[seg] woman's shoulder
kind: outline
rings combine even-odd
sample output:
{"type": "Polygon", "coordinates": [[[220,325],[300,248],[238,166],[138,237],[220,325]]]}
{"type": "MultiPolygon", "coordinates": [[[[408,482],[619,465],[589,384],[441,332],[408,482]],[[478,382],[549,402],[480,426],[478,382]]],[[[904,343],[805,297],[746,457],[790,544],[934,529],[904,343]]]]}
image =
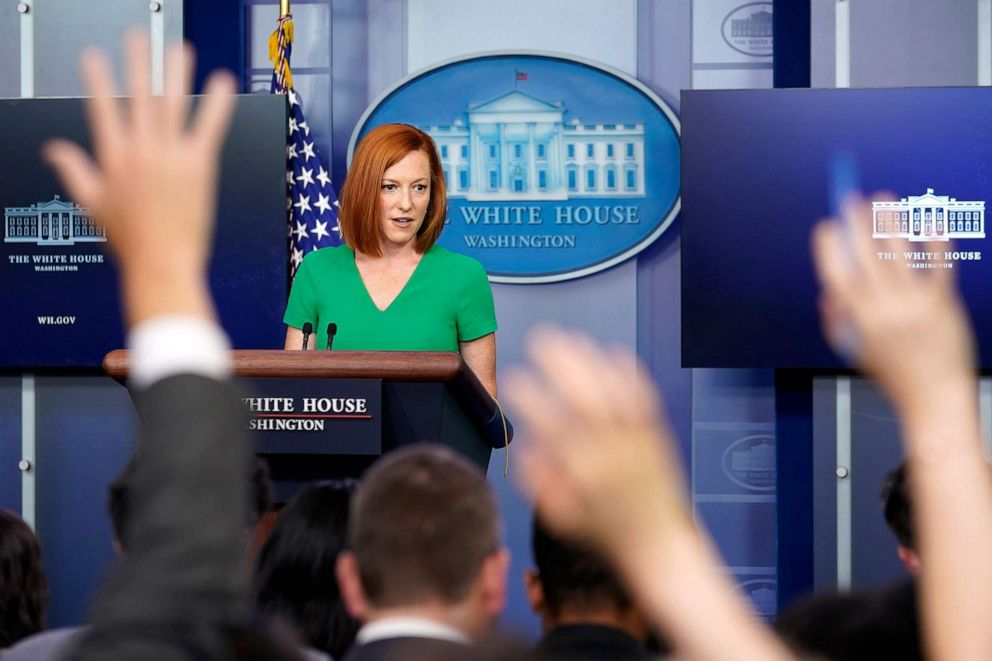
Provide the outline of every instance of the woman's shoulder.
{"type": "Polygon", "coordinates": [[[332,247],[327,247],[312,251],[305,256],[300,268],[317,273],[322,273],[327,270],[339,267],[350,262],[354,263],[354,253],[352,249],[346,245],[332,247]]]}
{"type": "Polygon", "coordinates": [[[439,245],[435,244],[426,253],[437,266],[452,274],[463,273],[485,273],[485,269],[481,263],[475,258],[449,250],[439,245]]]}

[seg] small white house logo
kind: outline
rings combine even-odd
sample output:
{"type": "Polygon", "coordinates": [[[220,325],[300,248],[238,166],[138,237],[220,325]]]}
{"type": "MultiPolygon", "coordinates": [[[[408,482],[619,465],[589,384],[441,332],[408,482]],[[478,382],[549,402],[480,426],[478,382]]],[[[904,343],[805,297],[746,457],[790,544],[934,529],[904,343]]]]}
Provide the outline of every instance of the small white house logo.
{"type": "Polygon", "coordinates": [[[81,242],[106,242],[105,230],[93,221],[90,211],[71,202],[62,200],[56,194],[51,201],[39,202],[26,207],[4,207],[4,243],[34,243],[40,245],[71,245],[81,242]]]}
{"type": "Polygon", "coordinates": [[[721,30],[723,38],[729,47],[738,52],[746,55],[758,57],[767,57],[773,55],[773,18],[771,2],[753,2],[738,7],[729,13],[722,22],[721,30]]]}
{"type": "Polygon", "coordinates": [[[737,589],[746,596],[750,598],[756,609],[762,616],[771,616],[775,614],[777,609],[777,581],[770,579],[754,579],[738,584],[737,589]]]}
{"type": "Polygon", "coordinates": [[[776,479],[775,450],[772,436],[765,434],[742,437],[733,443],[724,451],[721,462],[725,475],[734,483],[749,490],[765,492],[774,490],[776,479]]]}
{"type": "Polygon", "coordinates": [[[526,200],[565,200],[584,197],[636,197],[644,195],[644,123],[583,123],[580,118],[564,119],[567,109],[562,101],[548,101],[515,89],[481,103],[468,105],[464,112],[467,122],[457,117],[450,125],[422,126],[438,145],[448,187],[448,196],[465,198],[469,201],[526,200]]]}
{"type": "Polygon", "coordinates": [[[952,197],[935,195],[933,188],[928,188],[924,195],[905,197],[898,201],[872,201],[873,229],[873,238],[904,238],[912,242],[945,241],[961,239],[985,239],[984,224],[985,201],[960,201],[952,197]]]}

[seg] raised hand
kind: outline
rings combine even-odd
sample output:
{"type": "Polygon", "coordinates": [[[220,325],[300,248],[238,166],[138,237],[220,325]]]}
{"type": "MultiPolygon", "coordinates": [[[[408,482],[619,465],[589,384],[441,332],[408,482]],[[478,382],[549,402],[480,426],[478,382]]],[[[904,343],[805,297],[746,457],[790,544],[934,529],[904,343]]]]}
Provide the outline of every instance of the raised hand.
{"type": "Polygon", "coordinates": [[[659,406],[659,394],[635,356],[628,349],[604,349],[582,334],[546,328],[531,334],[527,343],[531,369],[519,369],[510,375],[505,392],[524,424],[525,450],[521,460],[522,483],[547,525],[563,536],[584,539],[601,549],[617,568],[637,600],[685,659],[789,659],[789,654],[750,612],[719,568],[717,556],[705,536],[694,528],[685,506],[682,474],[670,430],[659,406]]]}
{"type": "Polygon", "coordinates": [[[829,219],[819,224],[813,234],[813,250],[818,276],[822,285],[821,307],[825,333],[835,346],[855,337],[857,363],[877,380],[903,415],[925,408],[935,389],[973,381],[975,363],[973,338],[963,306],[956,290],[952,269],[910,269],[902,256],[908,251],[944,252],[950,250],[948,242],[936,242],[914,247],[903,239],[873,240],[871,204],[862,198],[850,198],[845,205],[843,219],[829,219]],[[884,259],[884,253],[895,254],[898,259],[884,259]]]}
{"type": "Polygon", "coordinates": [[[643,368],[629,351],[602,349],[582,334],[546,327],[531,334],[526,344],[533,369],[513,372],[510,377],[509,400],[527,428],[527,448],[520,462],[524,488],[533,495],[545,521],[564,535],[584,538],[614,553],[631,541],[630,532],[665,524],[690,525],[683,503],[682,479],[667,425],[658,406],[658,394],[643,368]]]}
{"type": "Polygon", "coordinates": [[[164,95],[152,96],[148,39],[143,33],[131,33],[124,42],[129,98],[115,98],[116,88],[107,56],[98,51],[89,51],[82,56],[81,70],[88,97],[86,107],[93,144],[93,158],[75,143],[56,139],[45,145],[44,154],[77,204],[89,208],[106,231],[109,243],[121,270],[125,308],[130,324],[161,314],[189,314],[212,317],[212,307],[204,287],[215,209],[219,154],[235,102],[235,80],[229,73],[213,74],[207,84],[206,94],[193,117],[188,121],[193,63],[192,50],[177,44],[167,52],[164,95]]]}
{"type": "MultiPolygon", "coordinates": [[[[992,547],[992,481],[980,445],[973,336],[964,308],[954,286],[953,269],[910,269],[902,254],[913,249],[904,240],[872,241],[871,207],[860,197],[847,202],[842,219],[823,220],[813,234],[813,253],[823,290],[821,302],[826,337],[835,343],[845,336],[857,338],[856,362],[885,390],[901,416],[922,563],[921,586],[924,637],[930,659],[975,659],[992,657],[992,630],[986,625],[992,613],[992,571],[987,560],[992,547]],[[897,259],[887,259],[885,253],[896,253],[897,259]]],[[[933,242],[915,251],[948,252],[947,242],[933,242]]]]}

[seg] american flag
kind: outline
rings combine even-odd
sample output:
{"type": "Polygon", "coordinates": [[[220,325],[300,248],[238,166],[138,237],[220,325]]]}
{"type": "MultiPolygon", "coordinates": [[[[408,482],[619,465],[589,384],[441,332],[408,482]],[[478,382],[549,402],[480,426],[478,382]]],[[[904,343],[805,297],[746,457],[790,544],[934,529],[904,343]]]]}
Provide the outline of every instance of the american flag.
{"type": "Polygon", "coordinates": [[[288,95],[289,104],[286,181],[287,179],[287,206],[289,241],[290,275],[294,277],[305,254],[320,248],[342,244],[338,210],[338,198],[312,137],[310,128],[305,120],[300,98],[293,88],[289,61],[293,36],[293,25],[290,14],[279,19],[276,30],[269,39],[269,55],[274,65],[272,93],[288,95]]]}

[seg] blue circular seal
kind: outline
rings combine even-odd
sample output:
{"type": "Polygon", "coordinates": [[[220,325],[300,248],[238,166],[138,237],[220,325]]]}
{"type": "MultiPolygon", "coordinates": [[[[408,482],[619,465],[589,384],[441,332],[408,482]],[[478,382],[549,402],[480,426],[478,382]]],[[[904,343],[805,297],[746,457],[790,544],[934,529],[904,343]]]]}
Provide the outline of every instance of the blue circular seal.
{"type": "Polygon", "coordinates": [[[448,61],[413,74],[386,91],[362,116],[349,144],[349,163],[357,141],[374,126],[396,122],[414,124],[432,136],[440,153],[448,191],[448,218],[439,243],[452,250],[475,257],[483,264],[494,282],[536,283],[572,279],[600,271],[632,257],[653,242],[672,222],[680,209],[680,124],[672,110],[647,87],[625,74],[606,66],[561,55],[532,52],[496,52],[448,61]]]}

